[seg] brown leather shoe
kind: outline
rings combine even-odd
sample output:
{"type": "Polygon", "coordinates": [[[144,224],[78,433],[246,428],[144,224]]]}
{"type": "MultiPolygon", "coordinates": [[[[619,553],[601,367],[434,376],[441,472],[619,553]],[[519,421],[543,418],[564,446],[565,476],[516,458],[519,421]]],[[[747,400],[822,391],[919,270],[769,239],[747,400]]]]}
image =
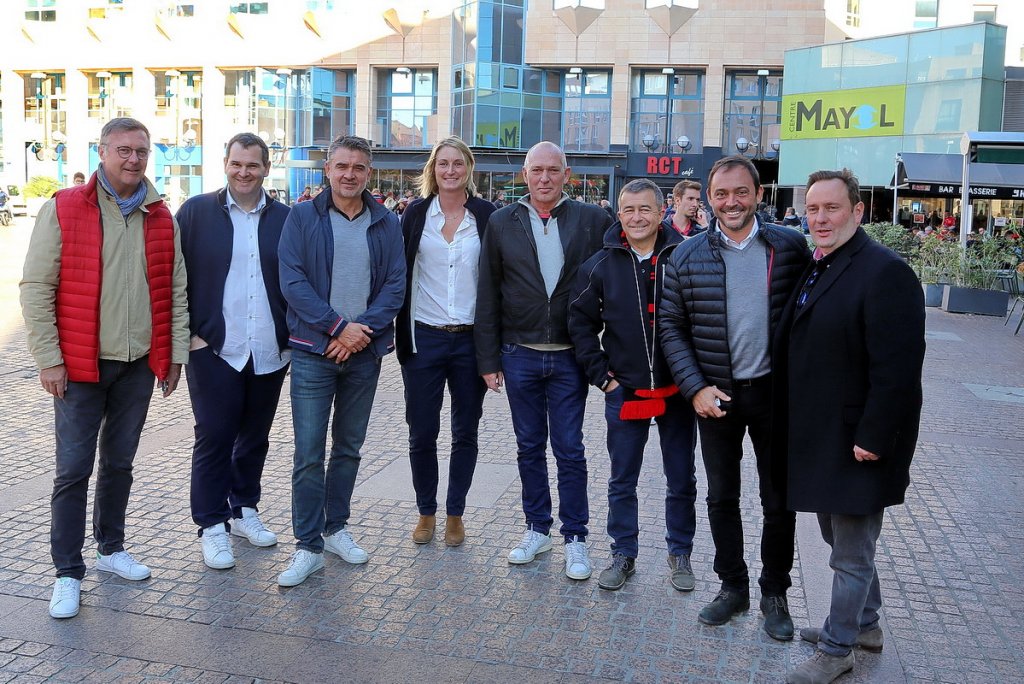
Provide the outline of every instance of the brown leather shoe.
{"type": "Polygon", "coordinates": [[[446,519],[445,532],[445,542],[447,546],[454,547],[460,546],[465,541],[465,530],[462,516],[448,515],[446,519]]]}
{"type": "Polygon", "coordinates": [[[414,530],[412,537],[413,541],[417,544],[427,544],[433,539],[436,525],[436,519],[434,515],[420,515],[419,520],[414,530]]]}

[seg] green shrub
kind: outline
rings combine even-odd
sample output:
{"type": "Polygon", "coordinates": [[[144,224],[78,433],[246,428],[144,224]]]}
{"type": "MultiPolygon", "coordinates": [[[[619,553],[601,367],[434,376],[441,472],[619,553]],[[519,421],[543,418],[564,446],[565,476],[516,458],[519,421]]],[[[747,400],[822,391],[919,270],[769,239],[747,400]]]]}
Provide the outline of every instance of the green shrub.
{"type": "Polygon", "coordinates": [[[39,197],[48,198],[52,196],[60,187],[58,180],[54,178],[45,176],[35,176],[30,179],[24,187],[24,196],[27,198],[39,197]]]}
{"type": "Polygon", "coordinates": [[[920,240],[919,248],[910,260],[911,265],[922,282],[927,284],[946,283],[952,282],[955,275],[961,271],[961,251],[958,243],[941,239],[933,233],[920,240]]]}
{"type": "Polygon", "coordinates": [[[869,223],[862,226],[871,238],[905,258],[911,258],[916,252],[919,245],[919,239],[915,237],[911,231],[899,225],[880,223],[869,223]]]}

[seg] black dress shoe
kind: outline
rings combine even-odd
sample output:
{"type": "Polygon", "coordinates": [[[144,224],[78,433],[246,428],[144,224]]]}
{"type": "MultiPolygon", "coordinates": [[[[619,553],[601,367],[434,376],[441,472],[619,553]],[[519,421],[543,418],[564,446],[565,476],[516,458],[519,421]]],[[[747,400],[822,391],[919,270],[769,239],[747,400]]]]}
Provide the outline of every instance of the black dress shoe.
{"type": "Polygon", "coordinates": [[[725,624],[736,614],[749,609],[749,593],[722,589],[712,602],[703,608],[698,615],[699,622],[707,625],[716,626],[725,624]]]}
{"type": "Polygon", "coordinates": [[[788,610],[787,598],[783,595],[763,595],[760,601],[760,610],[765,615],[764,629],[773,639],[784,641],[792,640],[794,635],[794,625],[788,610]]]}

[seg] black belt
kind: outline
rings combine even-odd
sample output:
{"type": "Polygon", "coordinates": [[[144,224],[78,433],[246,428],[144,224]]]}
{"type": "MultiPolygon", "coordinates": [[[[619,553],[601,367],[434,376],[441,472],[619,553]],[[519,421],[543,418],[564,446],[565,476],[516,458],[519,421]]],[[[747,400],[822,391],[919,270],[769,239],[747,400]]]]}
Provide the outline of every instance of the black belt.
{"type": "Polygon", "coordinates": [[[457,324],[435,325],[428,324],[417,320],[414,325],[424,328],[452,333],[460,333],[471,332],[474,328],[473,324],[457,324]]]}
{"type": "Polygon", "coordinates": [[[734,379],[732,383],[734,387],[748,388],[760,385],[769,382],[771,377],[770,373],[756,378],[739,380],[740,379],[734,379]]]}

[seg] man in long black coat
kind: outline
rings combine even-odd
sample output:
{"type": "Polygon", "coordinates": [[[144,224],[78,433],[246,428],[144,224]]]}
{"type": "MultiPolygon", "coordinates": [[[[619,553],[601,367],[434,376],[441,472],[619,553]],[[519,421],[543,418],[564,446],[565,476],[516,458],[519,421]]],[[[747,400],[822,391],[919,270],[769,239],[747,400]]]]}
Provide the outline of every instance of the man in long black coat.
{"type": "Polygon", "coordinates": [[[903,503],[918,432],[921,409],[925,319],[922,290],[913,272],[899,256],[870,239],[858,226],[864,210],[857,180],[847,169],[815,172],[808,180],[806,200],[809,227],[816,246],[815,255],[787,312],[779,342],[788,346],[785,357],[789,400],[787,501],[791,510],[816,512],[823,537],[832,548],[830,563],[834,573],[830,612],[822,628],[801,629],[801,638],[818,644],[816,655],[788,675],[787,683],[827,683],[854,667],[853,647],[881,651],[882,633],[878,624],[881,599],[874,557],[885,507],[903,503]]]}

